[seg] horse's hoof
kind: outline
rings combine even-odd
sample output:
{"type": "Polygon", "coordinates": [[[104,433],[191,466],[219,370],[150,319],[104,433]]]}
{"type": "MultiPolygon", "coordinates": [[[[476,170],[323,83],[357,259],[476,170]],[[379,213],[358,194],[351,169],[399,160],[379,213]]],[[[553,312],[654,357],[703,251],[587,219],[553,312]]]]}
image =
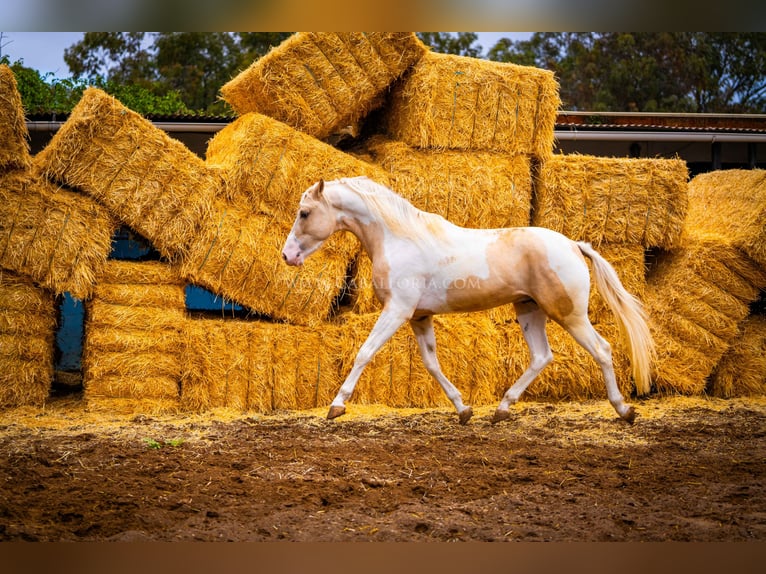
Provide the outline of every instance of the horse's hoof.
{"type": "Polygon", "coordinates": [[[622,417],[626,422],[632,425],[634,422],[637,414],[635,409],[632,405],[629,408],[622,417]]]}
{"type": "Polygon", "coordinates": [[[343,415],[346,411],[345,406],[331,406],[327,416],[327,420],[331,420],[343,415]]]}
{"type": "Polygon", "coordinates": [[[473,415],[472,407],[467,407],[459,413],[459,423],[462,425],[466,425],[473,415]]]}
{"type": "Polygon", "coordinates": [[[494,414],[491,420],[491,424],[496,424],[503,421],[510,419],[510,412],[507,410],[497,409],[494,414]]]}

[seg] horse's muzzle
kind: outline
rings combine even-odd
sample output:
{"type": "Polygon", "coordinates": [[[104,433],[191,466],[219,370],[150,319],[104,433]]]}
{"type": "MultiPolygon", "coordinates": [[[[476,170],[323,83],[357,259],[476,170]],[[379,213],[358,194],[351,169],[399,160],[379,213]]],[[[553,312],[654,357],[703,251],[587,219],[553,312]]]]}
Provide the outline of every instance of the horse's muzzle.
{"type": "Polygon", "coordinates": [[[287,240],[282,251],[282,258],[288,265],[295,266],[300,266],[303,262],[303,254],[298,241],[294,239],[292,234],[287,240]]]}

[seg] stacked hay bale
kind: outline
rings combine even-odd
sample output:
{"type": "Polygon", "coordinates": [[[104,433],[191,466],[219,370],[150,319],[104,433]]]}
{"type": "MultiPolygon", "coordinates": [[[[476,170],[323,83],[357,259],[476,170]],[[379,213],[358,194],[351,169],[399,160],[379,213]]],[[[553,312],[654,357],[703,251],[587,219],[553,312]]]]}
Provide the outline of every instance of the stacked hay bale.
{"type": "Polygon", "coordinates": [[[297,270],[285,265],[281,256],[281,249],[292,225],[302,193],[320,178],[328,179],[364,175],[386,182],[386,177],[383,171],[268,117],[254,113],[244,115],[222,130],[210,141],[206,156],[207,164],[223,173],[222,198],[225,202],[220,220],[210,221],[201,234],[208,237],[198,242],[181,267],[182,273],[194,282],[226,295],[244,304],[253,301],[253,308],[270,317],[308,326],[327,319],[342,288],[347,268],[359,249],[358,242],[350,235],[340,234],[331,238],[322,249],[297,270]]]}
{"type": "Polygon", "coordinates": [[[186,354],[182,379],[182,403],[185,409],[195,411],[223,408],[264,413],[288,409],[306,409],[329,404],[337,391],[340,360],[334,326],[328,325],[318,328],[263,321],[229,320],[205,318],[190,318],[185,325],[186,354]]]}
{"type": "Polygon", "coordinates": [[[47,177],[87,192],[155,245],[163,256],[178,263],[180,272],[187,280],[273,318],[308,324],[325,319],[342,286],[342,279],[359,244],[344,237],[337,238],[314,261],[298,271],[285,267],[281,260],[281,246],[286,237],[301,193],[312,183],[329,172],[325,166],[333,166],[338,176],[372,172],[367,166],[328,145],[257,113],[242,117],[214,138],[208,163],[103,92],[89,88],[64,125],[41,155],[47,177]],[[277,161],[267,164],[257,162],[261,150],[264,157],[278,152],[277,161]],[[251,145],[242,145],[243,137],[255,140],[251,145]]]}
{"type": "Polygon", "coordinates": [[[722,356],[710,378],[709,392],[714,396],[726,398],[741,396],[762,395],[766,394],[766,315],[751,315],[740,324],[740,333],[733,341],[726,353],[722,356]]]}
{"type": "MultiPolygon", "coordinates": [[[[647,300],[652,319],[652,329],[660,351],[655,381],[660,391],[696,394],[707,391],[709,377],[721,359],[732,345],[736,345],[753,303],[766,285],[766,170],[728,170],[707,173],[695,177],[689,184],[689,209],[679,246],[661,256],[648,281],[647,300]]],[[[733,391],[731,385],[721,379],[713,382],[712,391],[726,395],[733,391]]],[[[742,349],[750,348],[745,340],[742,349]]]]}
{"type": "Polygon", "coordinates": [[[38,284],[59,293],[68,292],[77,298],[86,298],[91,292],[94,283],[105,263],[111,248],[111,236],[116,224],[107,211],[88,198],[52,184],[37,176],[29,153],[28,136],[21,100],[13,74],[7,66],[0,66],[0,267],[28,276],[38,284]]]}
{"type": "MultiPolygon", "coordinates": [[[[646,288],[644,253],[649,248],[669,248],[678,243],[687,209],[687,188],[688,172],[685,162],[680,160],[611,158],[582,155],[555,155],[542,163],[536,183],[532,224],[553,229],[573,239],[591,243],[612,264],[626,289],[635,296],[643,300],[646,288]]],[[[557,325],[549,323],[548,334],[555,360],[528,391],[530,397],[573,398],[605,397],[603,374],[593,358],[557,325]]],[[[596,329],[612,344],[616,375],[621,392],[628,395],[634,390],[630,366],[619,329],[612,313],[593,285],[590,297],[589,316],[596,329]]],[[[524,344],[518,329],[508,329],[509,347],[514,348],[524,344]]]]}
{"type": "Polygon", "coordinates": [[[124,412],[138,409],[151,412],[178,410],[180,398],[180,384],[184,352],[183,332],[186,316],[184,282],[167,263],[110,260],[95,290],[94,297],[86,303],[85,334],[82,359],[84,395],[89,408],[124,412]]]}
{"type": "Polygon", "coordinates": [[[391,99],[385,111],[384,123],[386,131],[392,138],[417,148],[495,151],[513,155],[521,154],[543,159],[551,155],[553,147],[553,131],[560,102],[558,85],[552,72],[532,67],[481,60],[467,57],[430,52],[421,58],[393,89],[391,99]]]}
{"type": "Polygon", "coordinates": [[[0,408],[25,405],[42,406],[47,398],[53,377],[54,346],[56,319],[54,296],[49,290],[38,287],[28,278],[0,269],[0,408]]]}
{"type": "Polygon", "coordinates": [[[0,175],[0,266],[28,276],[37,283],[59,294],[66,292],[79,299],[85,299],[92,293],[93,287],[104,267],[111,249],[111,238],[117,224],[108,211],[91,199],[80,194],[63,189],[27,172],[15,171],[0,175]]]}
{"type": "Polygon", "coordinates": [[[321,139],[344,132],[353,135],[358,134],[360,121],[372,110],[382,103],[381,95],[395,79],[423,56],[426,48],[413,33],[354,32],[332,33],[296,33],[222,87],[221,95],[238,114],[260,112],[314,137],[321,139]]]}

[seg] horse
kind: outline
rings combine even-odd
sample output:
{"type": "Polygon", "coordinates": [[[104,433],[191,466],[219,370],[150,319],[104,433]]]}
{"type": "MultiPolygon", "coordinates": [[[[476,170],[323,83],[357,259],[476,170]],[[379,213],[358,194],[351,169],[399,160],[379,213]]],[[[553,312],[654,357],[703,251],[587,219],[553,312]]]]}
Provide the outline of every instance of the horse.
{"type": "Polygon", "coordinates": [[[637,395],[650,392],[652,362],[655,358],[654,345],[641,302],[625,289],[614,269],[589,243],[574,241],[557,232],[541,227],[512,227],[496,229],[476,229],[459,227],[437,214],[421,211],[389,188],[364,176],[316,182],[302,193],[295,221],[282,249],[283,260],[290,266],[299,266],[333,234],[342,230],[354,234],[372,261],[374,291],[383,309],[355,358],[353,366],[332,402],[327,417],[331,420],[346,413],[345,401],[350,397],[367,363],[406,321],[415,334],[423,364],[451,401],[463,426],[473,417],[473,408],[464,404],[459,391],[442,372],[437,358],[433,319],[434,314],[479,311],[511,303],[531,355],[528,368],[505,392],[491,420],[492,425],[510,418],[510,406],[518,401],[524,390],[554,358],[545,332],[548,317],[563,327],[596,360],[603,374],[609,402],[624,421],[633,424],[637,410],[626,402],[616,383],[610,344],[595,330],[587,316],[591,275],[585,258],[590,259],[597,288],[616,317],[622,335],[627,343],[637,395]]]}

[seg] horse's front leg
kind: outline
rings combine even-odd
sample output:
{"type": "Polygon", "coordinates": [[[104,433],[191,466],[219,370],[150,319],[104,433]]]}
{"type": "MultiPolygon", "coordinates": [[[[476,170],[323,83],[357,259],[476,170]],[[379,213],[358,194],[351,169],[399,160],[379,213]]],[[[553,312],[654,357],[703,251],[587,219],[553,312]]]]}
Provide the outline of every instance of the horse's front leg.
{"type": "Polygon", "coordinates": [[[398,305],[390,304],[384,308],[369,335],[356,356],[353,367],[331,404],[327,417],[330,420],[345,414],[345,402],[351,395],[365,367],[373,358],[377,352],[412,315],[412,310],[404,309],[398,305]]]}
{"type": "Polygon", "coordinates": [[[423,362],[428,372],[440,385],[449,399],[453,404],[459,415],[459,423],[465,425],[473,415],[472,407],[464,405],[459,391],[442,372],[436,352],[436,343],[432,316],[427,316],[422,318],[410,320],[410,324],[416,337],[423,362]]]}

